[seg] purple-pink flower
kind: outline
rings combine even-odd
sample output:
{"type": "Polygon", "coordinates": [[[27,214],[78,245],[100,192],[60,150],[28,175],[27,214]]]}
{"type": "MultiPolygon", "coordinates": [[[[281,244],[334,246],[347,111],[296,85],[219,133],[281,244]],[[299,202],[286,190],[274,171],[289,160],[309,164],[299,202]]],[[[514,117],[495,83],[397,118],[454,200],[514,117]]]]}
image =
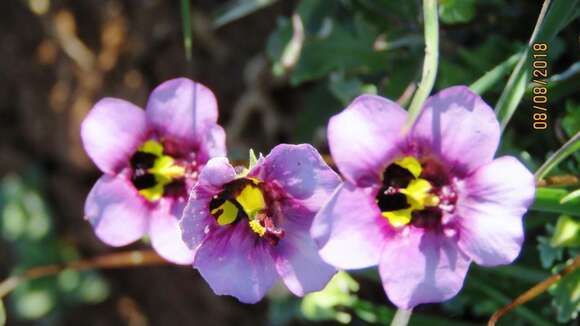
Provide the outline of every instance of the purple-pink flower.
{"type": "Polygon", "coordinates": [[[493,266],[510,263],[519,255],[524,237],[522,217],[533,200],[535,189],[533,175],[515,158],[507,156],[493,159],[500,140],[500,128],[494,112],[481,98],[466,87],[456,86],[444,90],[427,100],[419,117],[407,134],[402,130],[408,115],[399,105],[382,97],[365,95],[355,99],[347,109],[331,118],[328,127],[328,139],[332,156],[346,180],[314,219],[311,233],[320,249],[320,255],[327,262],[343,269],[363,268],[378,265],[383,285],[390,300],[399,307],[410,308],[422,303],[438,302],[453,298],[461,288],[471,261],[484,266],[493,266]]]}
{"type": "Polygon", "coordinates": [[[198,269],[215,293],[221,295],[231,295],[246,303],[257,303],[280,277],[290,291],[299,296],[322,289],[336,270],[321,260],[316,246],[309,232],[313,217],[340,183],[340,178],[327,165],[316,150],[310,145],[291,145],[283,144],[277,146],[265,157],[260,158],[248,171],[236,171],[226,158],[215,158],[209,161],[201,172],[198,183],[193,189],[181,221],[183,239],[195,253],[194,267],[198,269]]]}
{"type": "Polygon", "coordinates": [[[207,87],[184,78],[179,78],[164,82],[155,89],[150,96],[145,111],[122,99],[104,98],[94,106],[81,125],[81,136],[84,147],[91,159],[104,174],[90,191],[85,204],[85,216],[93,226],[98,237],[107,244],[114,246],[124,246],[149,234],[152,245],[161,256],[175,263],[188,264],[193,261],[193,253],[181,240],[178,222],[186,202],[189,191],[193,186],[203,165],[212,157],[225,155],[225,132],[217,123],[218,114],[216,97],[207,87]]]}

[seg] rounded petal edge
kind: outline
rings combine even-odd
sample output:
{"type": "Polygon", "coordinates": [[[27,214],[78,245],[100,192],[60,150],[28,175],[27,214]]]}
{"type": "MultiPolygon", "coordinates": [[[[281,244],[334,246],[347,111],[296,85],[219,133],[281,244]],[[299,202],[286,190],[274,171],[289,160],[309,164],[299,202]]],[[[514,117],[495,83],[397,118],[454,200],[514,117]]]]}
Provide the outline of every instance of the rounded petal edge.
{"type": "Polygon", "coordinates": [[[512,263],[519,254],[524,238],[524,230],[522,218],[533,201],[535,193],[535,181],[531,172],[516,159],[512,157],[504,156],[476,170],[465,182],[457,204],[457,214],[460,218],[460,234],[459,247],[478,264],[486,266],[493,266],[512,263]]]}
{"type": "Polygon", "coordinates": [[[379,96],[363,95],[357,98],[344,110],[331,118],[328,124],[327,136],[331,154],[337,166],[344,177],[352,183],[361,186],[366,186],[370,184],[379,182],[383,168],[399,154],[399,148],[404,138],[402,131],[408,113],[396,103],[379,96]]]}
{"type": "Polygon", "coordinates": [[[149,226],[148,220],[151,209],[145,199],[141,198],[129,181],[119,177],[104,175],[97,182],[93,187],[87,197],[85,204],[85,217],[92,225],[97,236],[104,242],[112,246],[124,246],[140,239],[146,232],[149,226]]]}
{"type": "Polygon", "coordinates": [[[144,111],[131,103],[120,99],[112,98],[104,98],[95,104],[87,116],[81,124],[81,139],[84,147],[88,155],[101,171],[105,173],[112,174],[118,173],[123,167],[127,166],[130,158],[140,145],[145,141],[147,134],[147,126],[144,111]]]}

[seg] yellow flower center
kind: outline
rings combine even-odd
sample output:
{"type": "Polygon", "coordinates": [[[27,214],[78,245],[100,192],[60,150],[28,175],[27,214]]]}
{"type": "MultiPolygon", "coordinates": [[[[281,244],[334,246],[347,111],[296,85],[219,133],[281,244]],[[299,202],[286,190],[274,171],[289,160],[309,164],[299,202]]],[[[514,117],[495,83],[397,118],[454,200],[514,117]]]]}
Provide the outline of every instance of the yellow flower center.
{"type": "Polygon", "coordinates": [[[226,225],[231,224],[236,221],[239,217],[247,217],[250,228],[252,231],[262,237],[266,232],[266,228],[257,217],[261,213],[265,210],[266,204],[262,190],[259,186],[259,180],[251,178],[240,178],[238,182],[234,184],[233,189],[225,189],[226,195],[222,198],[223,202],[209,212],[216,217],[219,225],[226,225]]]}
{"type": "Polygon", "coordinates": [[[155,158],[152,166],[145,170],[147,174],[154,176],[155,184],[151,187],[144,188],[139,190],[139,193],[148,200],[153,202],[158,200],[164,195],[165,186],[175,180],[185,176],[185,168],[176,164],[175,160],[170,156],[163,154],[163,148],[162,144],[154,140],[148,140],[137,150],[139,152],[153,155],[155,158]]]}
{"type": "MultiPolygon", "coordinates": [[[[422,167],[419,161],[410,155],[401,159],[395,160],[393,164],[395,164],[409,172],[412,176],[406,187],[392,190],[397,193],[405,196],[407,207],[390,211],[383,211],[382,216],[388,219],[391,225],[398,227],[409,224],[411,221],[413,211],[423,210],[427,207],[433,207],[439,205],[439,198],[435,195],[430,193],[432,186],[427,180],[419,177],[422,171],[422,167]]],[[[389,180],[383,180],[384,184],[389,180]]],[[[387,192],[391,190],[387,188],[387,192]]]]}

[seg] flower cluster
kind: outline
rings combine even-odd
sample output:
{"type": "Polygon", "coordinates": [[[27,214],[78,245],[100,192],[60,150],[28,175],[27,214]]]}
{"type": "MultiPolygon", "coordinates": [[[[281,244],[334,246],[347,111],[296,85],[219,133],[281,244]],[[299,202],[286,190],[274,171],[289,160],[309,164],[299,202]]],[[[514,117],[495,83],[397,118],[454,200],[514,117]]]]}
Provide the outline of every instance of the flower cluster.
{"type": "Polygon", "coordinates": [[[390,300],[399,307],[412,308],[418,304],[444,301],[456,295],[461,288],[470,263],[491,266],[511,263],[520,252],[523,239],[522,217],[533,200],[535,187],[531,173],[513,157],[493,158],[499,143],[500,129],[494,113],[481,98],[465,87],[450,87],[428,99],[418,119],[407,133],[403,128],[408,114],[395,103],[381,97],[364,95],[356,99],[342,112],[331,118],[328,127],[328,140],[332,156],[344,181],[326,164],[318,152],[311,145],[278,145],[267,155],[251,159],[249,168],[233,167],[225,156],[225,132],[217,124],[217,102],[211,91],[198,83],[182,78],[165,82],[154,90],[144,111],[129,103],[118,99],[105,99],[97,103],[83,123],[81,133],[86,152],[105,175],[97,181],[86,200],[85,213],[99,238],[110,245],[121,246],[136,241],[147,233],[159,254],[172,262],[194,265],[216,294],[235,295],[241,302],[252,303],[260,301],[277,280],[281,279],[291,292],[299,296],[322,289],[338,269],[365,268],[378,265],[383,285],[390,300]]]}

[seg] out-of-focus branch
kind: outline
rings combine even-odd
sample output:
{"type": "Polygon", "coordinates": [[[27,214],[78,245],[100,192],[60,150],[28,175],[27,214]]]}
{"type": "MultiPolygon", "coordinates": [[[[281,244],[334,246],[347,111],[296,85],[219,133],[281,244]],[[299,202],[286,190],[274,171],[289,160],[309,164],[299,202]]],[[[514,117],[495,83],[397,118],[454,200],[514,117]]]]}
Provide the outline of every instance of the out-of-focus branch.
{"type": "Polygon", "coordinates": [[[137,267],[155,265],[169,264],[169,262],[162,258],[153,250],[135,250],[131,251],[114,253],[83,260],[74,261],[64,264],[57,264],[35,267],[27,270],[20,274],[9,277],[0,284],[0,299],[6,296],[20,284],[26,281],[53,275],[68,269],[69,270],[80,271],[90,269],[114,269],[132,267],[137,267]]]}
{"type": "Polygon", "coordinates": [[[566,275],[574,271],[580,267],[580,257],[576,257],[576,259],[569,265],[557,274],[553,275],[541,282],[522,294],[509,304],[503,307],[494,313],[489,320],[487,326],[495,326],[498,320],[505,315],[517,307],[533,299],[544,292],[551,286],[559,281],[566,275]]]}

